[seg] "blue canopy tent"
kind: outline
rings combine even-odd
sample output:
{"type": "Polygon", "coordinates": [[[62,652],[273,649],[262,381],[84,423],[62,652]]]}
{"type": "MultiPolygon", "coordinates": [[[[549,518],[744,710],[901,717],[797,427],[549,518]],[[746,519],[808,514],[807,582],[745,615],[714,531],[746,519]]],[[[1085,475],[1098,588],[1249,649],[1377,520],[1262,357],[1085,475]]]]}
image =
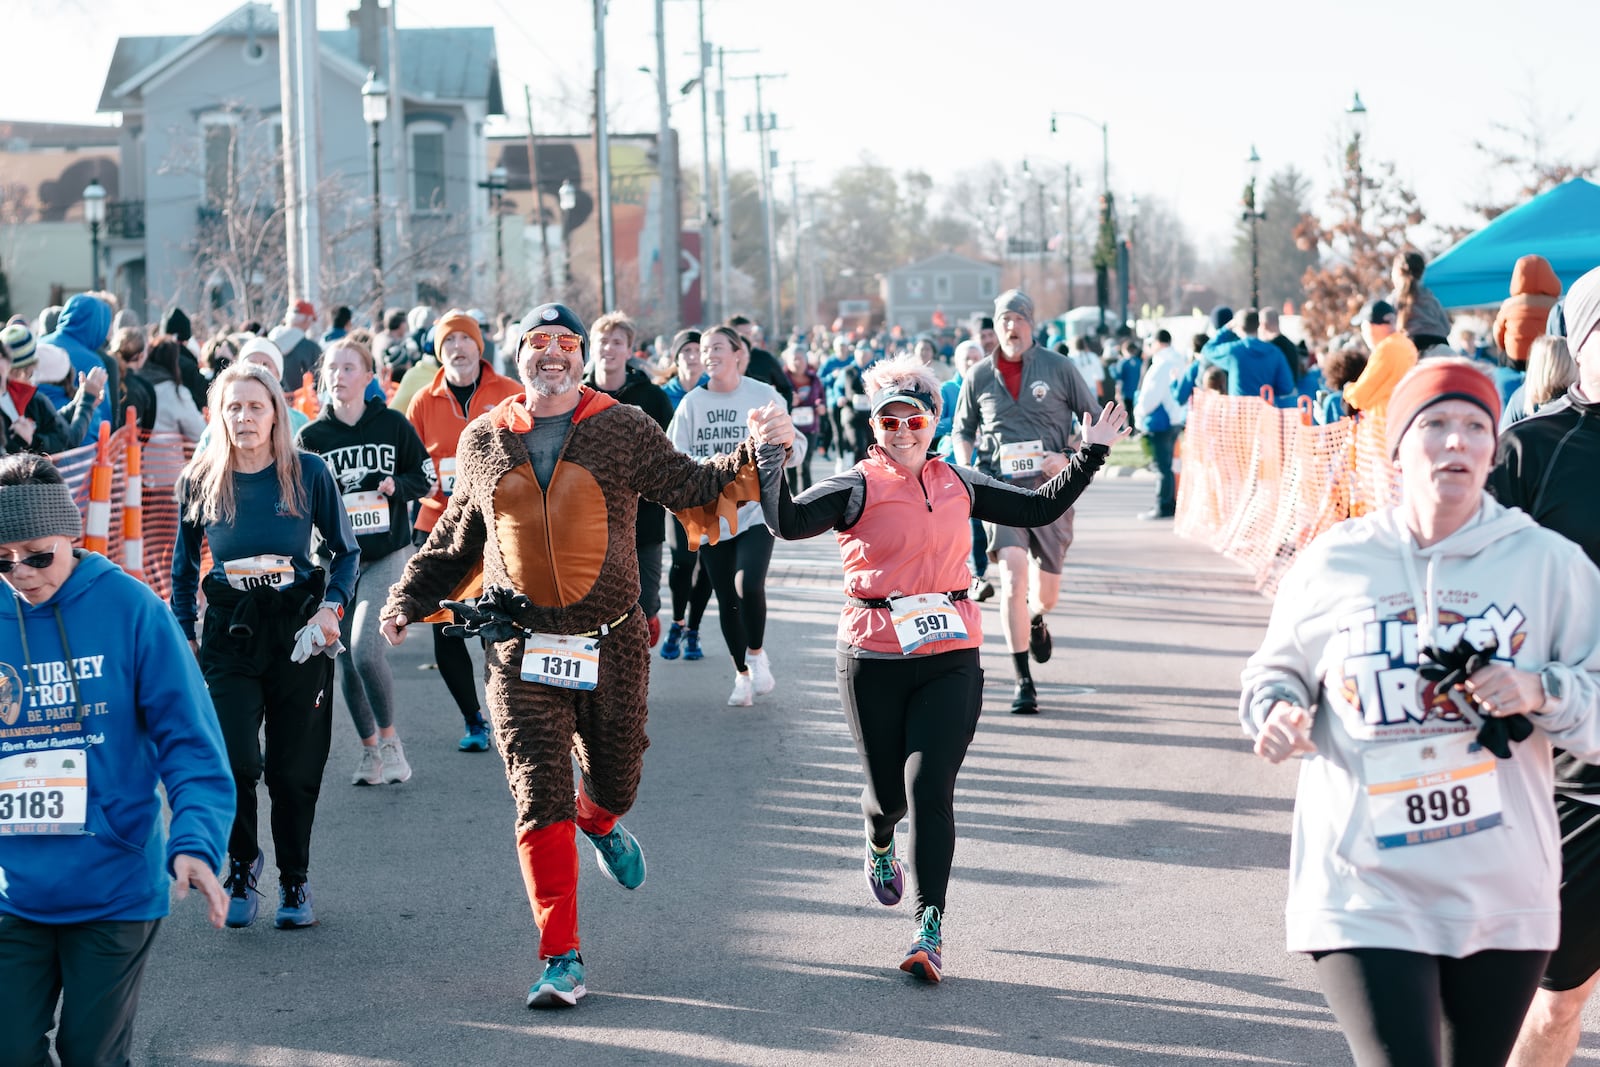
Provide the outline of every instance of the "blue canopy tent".
{"type": "Polygon", "coordinates": [[[1426,269],[1424,281],[1446,309],[1495,305],[1507,299],[1514,264],[1523,255],[1537,254],[1549,261],[1566,289],[1582,275],[1600,264],[1600,186],[1580,178],[1568,181],[1507,212],[1438,257],[1426,269]]]}

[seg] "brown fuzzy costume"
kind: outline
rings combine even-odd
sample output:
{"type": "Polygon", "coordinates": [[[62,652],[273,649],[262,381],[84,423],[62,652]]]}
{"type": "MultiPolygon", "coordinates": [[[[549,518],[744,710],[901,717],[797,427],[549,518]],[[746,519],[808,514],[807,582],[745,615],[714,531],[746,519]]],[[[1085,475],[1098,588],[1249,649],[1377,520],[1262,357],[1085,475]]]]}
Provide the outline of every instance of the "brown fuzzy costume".
{"type": "MultiPolygon", "coordinates": [[[[417,622],[469,586],[480,567],[482,587],[508,587],[526,595],[535,606],[517,622],[532,632],[584,634],[613,623],[636,607],[640,592],[634,530],[640,495],[677,510],[713,503],[745,464],[753,467],[753,444],[702,463],[678,452],[657,424],[643,412],[586,388],[548,488],[540,490],[522,438],[528,411],[514,398],[467,426],[457,452],[457,481],[448,508],[389,595],[381,617],[400,615],[417,622]]],[[[574,797],[568,761],[575,745],[586,794],[614,815],[625,814],[635,797],[644,749],[649,650],[645,621],[636,613],[600,641],[600,684],[592,691],[566,690],[521,680],[522,642],[514,639],[489,646],[487,700],[517,806],[517,831],[574,818],[574,797]]]]}

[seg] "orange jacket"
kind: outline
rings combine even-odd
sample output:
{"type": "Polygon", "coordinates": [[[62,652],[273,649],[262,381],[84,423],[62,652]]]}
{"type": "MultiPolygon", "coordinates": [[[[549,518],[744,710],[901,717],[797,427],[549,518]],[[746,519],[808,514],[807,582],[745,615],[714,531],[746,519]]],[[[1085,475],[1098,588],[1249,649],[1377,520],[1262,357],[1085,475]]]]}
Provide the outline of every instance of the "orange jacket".
{"type": "Polygon", "coordinates": [[[461,434],[471,420],[487,413],[503,400],[523,394],[522,384],[496,373],[487,361],[480,361],[480,373],[476,388],[464,412],[449,387],[442,367],[435,375],[431,383],[413,395],[407,409],[407,417],[421,438],[435,467],[437,484],[433,492],[422,500],[415,528],[424,532],[430,532],[444,511],[454,484],[456,451],[461,434]]]}
{"type": "Polygon", "coordinates": [[[1410,337],[1399,330],[1375,344],[1365,369],[1356,380],[1345,385],[1343,391],[1344,401],[1349,409],[1385,415],[1390,397],[1396,385],[1418,363],[1418,351],[1410,337]]]}
{"type": "Polygon", "coordinates": [[[1549,313],[1561,295],[1561,284],[1551,265],[1540,255],[1525,255],[1516,262],[1510,287],[1510,298],[1502,304],[1494,322],[1493,332],[1497,344],[1513,363],[1526,363],[1534,340],[1545,333],[1549,313]]]}

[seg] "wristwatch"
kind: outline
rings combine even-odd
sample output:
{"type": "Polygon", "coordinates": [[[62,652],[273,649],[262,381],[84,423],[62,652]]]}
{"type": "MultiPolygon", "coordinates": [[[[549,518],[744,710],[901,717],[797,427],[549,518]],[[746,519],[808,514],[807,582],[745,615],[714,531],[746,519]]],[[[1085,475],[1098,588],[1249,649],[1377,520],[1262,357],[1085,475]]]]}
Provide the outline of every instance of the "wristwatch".
{"type": "Polygon", "coordinates": [[[336,602],[328,601],[324,601],[319,605],[319,609],[325,609],[334,613],[336,617],[342,621],[345,613],[344,606],[336,602]]]}
{"type": "Polygon", "coordinates": [[[1547,665],[1540,670],[1539,675],[1544,695],[1545,701],[1540,710],[1544,710],[1554,703],[1559,703],[1565,699],[1564,685],[1560,673],[1554,670],[1553,665],[1547,665]]]}

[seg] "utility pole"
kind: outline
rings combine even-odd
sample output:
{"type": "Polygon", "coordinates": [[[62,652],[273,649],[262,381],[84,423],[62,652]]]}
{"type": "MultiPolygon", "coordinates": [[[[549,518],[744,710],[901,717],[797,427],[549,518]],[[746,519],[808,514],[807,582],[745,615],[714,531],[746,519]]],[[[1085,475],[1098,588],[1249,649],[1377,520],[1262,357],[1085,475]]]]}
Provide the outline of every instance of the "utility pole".
{"type": "Polygon", "coordinates": [[[524,95],[528,118],[527,148],[530,183],[535,200],[534,216],[539,229],[542,265],[543,298],[549,299],[553,290],[553,279],[548,240],[548,229],[545,223],[543,196],[538,173],[537,158],[537,147],[530,87],[525,82],[524,95]]]}
{"type": "Polygon", "coordinates": [[[806,298],[802,256],[802,230],[798,178],[799,161],[791,161],[791,222],[794,244],[794,328],[798,331],[809,326],[814,307],[806,298]]]}
{"type": "Polygon", "coordinates": [[[280,75],[285,149],[292,165],[285,168],[286,234],[289,271],[289,301],[306,300],[316,303],[319,296],[320,232],[317,196],[320,182],[319,146],[320,142],[318,73],[320,56],[316,17],[316,0],[285,0],[280,18],[280,75]]]}
{"type": "MultiPolygon", "coordinates": [[[[407,261],[409,218],[413,207],[408,159],[409,146],[404,123],[404,100],[401,88],[401,65],[395,11],[397,0],[389,0],[386,25],[388,46],[388,88],[390,95],[387,119],[389,128],[385,131],[392,161],[397,208],[394,214],[394,226],[397,246],[402,255],[397,257],[402,264],[407,261]]],[[[411,291],[407,285],[403,291],[411,291]]]]}
{"type": "Polygon", "coordinates": [[[754,122],[760,153],[760,178],[762,194],[769,294],[768,327],[775,337],[779,331],[779,304],[773,180],[772,176],[773,154],[769,144],[769,134],[776,124],[775,117],[764,112],[762,89],[762,81],[784,78],[785,74],[759,73],[734,80],[751,80],[755,83],[756,107],[754,122]]]}
{"type": "Polygon", "coordinates": [[[718,84],[716,103],[720,142],[720,166],[718,200],[718,233],[719,248],[718,253],[719,291],[717,304],[719,315],[724,319],[731,313],[730,302],[731,239],[730,220],[730,197],[727,146],[726,84],[725,57],[729,54],[751,54],[755,49],[729,49],[717,47],[718,84]]]}
{"type": "MultiPolygon", "coordinates": [[[[711,53],[705,34],[705,0],[697,0],[699,41],[699,76],[702,142],[701,177],[701,286],[706,309],[703,316],[707,322],[719,321],[720,308],[707,264],[713,246],[711,195],[711,170],[708,108],[711,53]]],[[[720,228],[721,220],[715,224],[720,228]]],[[[717,257],[720,264],[720,252],[717,257]]]]}
{"type": "Polygon", "coordinates": [[[1074,257],[1072,242],[1072,197],[1073,177],[1071,168],[1068,164],[1064,169],[1064,240],[1066,248],[1067,284],[1067,308],[1070,312],[1076,305],[1075,300],[1074,257]]]}
{"type": "Polygon", "coordinates": [[[666,55],[666,35],[664,15],[664,0],[655,0],[657,90],[659,114],[658,155],[661,199],[660,218],[660,316],[669,325],[677,324],[679,317],[682,266],[679,235],[680,229],[679,216],[681,208],[676,140],[672,127],[667,90],[666,55]]]}
{"type": "Polygon", "coordinates": [[[616,297],[612,225],[611,188],[611,174],[609,154],[609,137],[606,107],[606,63],[605,34],[606,0],[593,0],[595,40],[595,136],[601,279],[600,307],[602,314],[612,310],[616,297]]]}

